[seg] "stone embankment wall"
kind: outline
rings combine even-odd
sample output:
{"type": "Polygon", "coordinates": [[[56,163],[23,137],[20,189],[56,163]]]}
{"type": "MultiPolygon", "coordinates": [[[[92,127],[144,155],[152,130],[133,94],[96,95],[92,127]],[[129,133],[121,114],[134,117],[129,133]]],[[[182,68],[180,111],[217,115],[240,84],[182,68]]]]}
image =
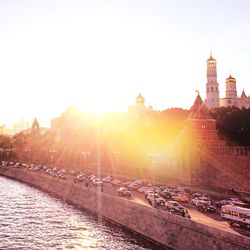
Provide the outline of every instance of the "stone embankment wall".
{"type": "Polygon", "coordinates": [[[149,207],[144,206],[140,204],[96,190],[90,189],[80,184],[76,184],[55,178],[42,174],[27,171],[23,169],[5,168],[0,168],[0,175],[6,176],[28,184],[50,193],[53,195],[72,203],[122,225],[144,236],[160,243],[170,248],[184,250],[193,249],[191,250],[200,249],[206,250],[217,249],[225,249],[230,250],[241,249],[249,249],[250,243],[250,239],[246,237],[233,234],[203,225],[195,222],[191,220],[180,217],[149,207]]]}

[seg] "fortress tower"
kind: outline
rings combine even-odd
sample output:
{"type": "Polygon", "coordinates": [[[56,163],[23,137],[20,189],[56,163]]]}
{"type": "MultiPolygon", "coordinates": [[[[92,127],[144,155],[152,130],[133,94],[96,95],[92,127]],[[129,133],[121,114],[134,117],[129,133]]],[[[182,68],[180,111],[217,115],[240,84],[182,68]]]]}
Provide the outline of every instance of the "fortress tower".
{"type": "Polygon", "coordinates": [[[205,102],[206,106],[208,109],[217,108],[220,106],[219,93],[219,85],[217,81],[217,75],[216,60],[212,57],[212,53],[210,53],[210,57],[207,61],[207,74],[206,93],[206,100],[205,102]]]}

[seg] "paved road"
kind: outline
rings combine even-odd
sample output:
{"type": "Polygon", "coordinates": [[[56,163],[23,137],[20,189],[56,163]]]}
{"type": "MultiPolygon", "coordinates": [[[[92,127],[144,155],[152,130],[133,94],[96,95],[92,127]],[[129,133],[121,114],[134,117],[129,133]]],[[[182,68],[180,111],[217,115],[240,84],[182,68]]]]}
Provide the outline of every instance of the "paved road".
{"type": "MultiPolygon", "coordinates": [[[[187,208],[192,220],[200,223],[212,227],[229,232],[234,234],[243,235],[250,237],[250,232],[246,230],[235,227],[231,227],[227,222],[222,219],[219,213],[219,211],[215,213],[202,213],[196,210],[196,209],[193,205],[184,203],[182,205],[186,208],[187,208]]],[[[124,197],[124,199],[129,199],[146,206],[151,206],[148,202],[144,197],[144,195],[138,192],[132,191],[132,196],[133,197],[129,198],[124,197]]],[[[117,195],[117,187],[113,187],[110,183],[105,183],[104,186],[104,192],[109,193],[115,195],[117,195]]],[[[89,187],[94,189],[99,188],[100,190],[100,187],[95,187],[92,183],[89,187]]]]}
{"type": "MultiPolygon", "coordinates": [[[[183,206],[187,208],[192,220],[203,224],[212,227],[229,232],[235,234],[240,235],[244,235],[248,237],[250,237],[250,232],[246,230],[235,227],[231,227],[228,223],[221,218],[219,212],[213,214],[211,213],[202,213],[196,210],[194,206],[190,204],[182,204],[183,206]]],[[[132,191],[132,196],[133,197],[129,198],[124,197],[124,199],[129,199],[146,206],[151,206],[148,202],[144,197],[144,195],[138,192],[132,191]]],[[[117,195],[117,187],[113,187],[110,183],[105,183],[104,186],[103,191],[110,194],[118,196],[117,195]]],[[[89,188],[101,191],[101,187],[98,187],[94,186],[90,181],[89,184],[89,188]]],[[[68,183],[73,182],[74,178],[75,177],[69,176],[68,176],[66,180],[63,181],[70,182],[68,183]]],[[[33,173],[36,174],[47,174],[43,171],[39,171],[39,173],[35,172],[33,173]]],[[[75,183],[75,185],[84,185],[84,183],[82,182],[77,182],[79,183],[75,183]]],[[[20,171],[26,171],[28,170],[22,168],[20,171]]],[[[54,178],[56,177],[52,177],[50,178],[54,178]]]]}

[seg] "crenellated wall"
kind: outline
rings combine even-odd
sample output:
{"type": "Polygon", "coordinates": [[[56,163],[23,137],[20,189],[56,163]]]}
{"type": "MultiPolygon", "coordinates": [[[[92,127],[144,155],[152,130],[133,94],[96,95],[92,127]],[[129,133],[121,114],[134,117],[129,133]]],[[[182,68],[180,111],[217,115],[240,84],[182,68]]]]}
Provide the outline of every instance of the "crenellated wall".
{"type": "Polygon", "coordinates": [[[209,151],[217,155],[227,155],[228,157],[233,156],[250,156],[250,147],[236,146],[210,146],[209,148],[208,146],[208,151],[209,151]]]}
{"type": "Polygon", "coordinates": [[[54,178],[46,175],[27,171],[23,169],[6,168],[0,167],[0,175],[6,176],[15,179],[33,186],[50,193],[53,195],[72,203],[122,225],[142,235],[170,248],[184,250],[193,249],[191,250],[200,249],[206,250],[215,249],[240,250],[247,249],[250,245],[250,239],[246,237],[233,234],[200,224],[188,219],[177,216],[149,207],[112,195],[85,187],[81,185],[54,178]]]}

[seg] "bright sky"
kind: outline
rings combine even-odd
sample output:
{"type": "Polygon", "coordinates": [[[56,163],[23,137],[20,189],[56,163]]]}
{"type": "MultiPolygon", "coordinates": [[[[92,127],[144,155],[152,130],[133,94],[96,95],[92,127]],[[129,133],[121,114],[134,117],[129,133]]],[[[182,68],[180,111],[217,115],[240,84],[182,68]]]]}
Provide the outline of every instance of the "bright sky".
{"type": "Polygon", "coordinates": [[[76,105],[87,111],[126,111],[128,106],[133,104],[138,93],[145,97],[147,106],[152,105],[154,109],[161,110],[172,107],[190,108],[195,98],[195,90],[199,89],[201,96],[205,99],[206,69],[206,60],[209,56],[209,48],[212,47],[213,55],[217,61],[217,71],[221,97],[225,97],[225,81],[231,67],[232,75],[236,78],[239,95],[245,89],[246,94],[250,96],[250,0],[174,0],[126,0],[122,1],[96,0],[48,0],[38,1],[0,0],[0,84],[1,88],[0,109],[0,123],[10,125],[22,117],[33,120],[36,116],[42,125],[49,126],[50,118],[58,116],[69,106],[76,105]]]}

